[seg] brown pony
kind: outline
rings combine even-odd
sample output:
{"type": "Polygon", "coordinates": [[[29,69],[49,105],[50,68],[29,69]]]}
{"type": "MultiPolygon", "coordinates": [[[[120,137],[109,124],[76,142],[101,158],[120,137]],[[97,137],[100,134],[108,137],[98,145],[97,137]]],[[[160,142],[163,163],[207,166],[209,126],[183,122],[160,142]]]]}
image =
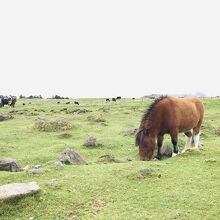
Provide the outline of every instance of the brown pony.
{"type": "Polygon", "coordinates": [[[178,152],[178,133],[183,132],[187,138],[185,147],[183,151],[184,152],[189,149],[193,139],[196,148],[200,147],[199,139],[199,135],[204,113],[204,108],[202,102],[198,98],[194,97],[188,97],[180,98],[169,96],[162,96],[155,100],[144,114],[140,124],[140,126],[136,134],[136,143],[139,147],[139,155],[141,160],[151,160],[155,147],[157,141],[158,150],[156,158],[160,160],[162,156],[160,152],[163,142],[164,134],[170,134],[173,146],[173,155],[176,155],[178,152]]]}

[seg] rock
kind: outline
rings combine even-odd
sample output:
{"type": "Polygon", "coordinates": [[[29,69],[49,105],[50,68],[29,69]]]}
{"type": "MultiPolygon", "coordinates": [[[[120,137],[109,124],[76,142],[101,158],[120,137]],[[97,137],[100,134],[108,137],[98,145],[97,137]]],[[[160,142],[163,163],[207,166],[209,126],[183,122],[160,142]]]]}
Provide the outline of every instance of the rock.
{"type": "Polygon", "coordinates": [[[163,145],[160,151],[162,155],[164,155],[168,157],[172,157],[172,148],[167,145],[163,145]]]}
{"type": "Polygon", "coordinates": [[[0,121],[3,121],[8,120],[14,117],[8,114],[3,114],[1,115],[0,116],[0,121]]]}
{"type": "Polygon", "coordinates": [[[125,160],[130,162],[131,161],[133,160],[131,158],[127,156],[125,159],[125,160]]]}
{"type": "Polygon", "coordinates": [[[56,168],[62,167],[63,165],[63,163],[62,162],[58,160],[57,162],[56,160],[54,164],[56,168]]]}
{"type": "Polygon", "coordinates": [[[52,179],[51,182],[51,186],[54,187],[58,187],[59,185],[58,181],[56,179],[52,179]]]}
{"type": "Polygon", "coordinates": [[[28,183],[13,183],[0,186],[0,200],[4,201],[7,200],[22,196],[35,193],[39,191],[40,189],[36,182],[30,182],[28,183]]]}
{"type": "Polygon", "coordinates": [[[97,141],[97,139],[96,138],[91,136],[92,137],[88,137],[85,142],[84,145],[84,146],[89,147],[94,146],[98,146],[97,141]]]}
{"type": "Polygon", "coordinates": [[[99,158],[98,162],[102,163],[117,162],[119,161],[117,161],[115,156],[111,154],[107,154],[105,155],[104,155],[100,157],[99,158]]]}
{"type": "Polygon", "coordinates": [[[59,160],[61,163],[68,164],[79,164],[84,165],[82,164],[87,164],[87,162],[81,158],[81,156],[72,149],[66,149],[61,155],[59,158],[59,160]]]}
{"type": "Polygon", "coordinates": [[[7,158],[3,160],[0,160],[0,170],[7,171],[16,172],[21,171],[21,169],[19,164],[17,160],[11,158],[7,158]]]}
{"type": "Polygon", "coordinates": [[[40,167],[38,168],[34,168],[29,171],[30,173],[34,174],[38,174],[42,173],[42,168],[40,167]]]}
{"type": "Polygon", "coordinates": [[[134,135],[136,133],[137,129],[138,128],[127,128],[124,133],[125,136],[134,135]]]}
{"type": "Polygon", "coordinates": [[[145,176],[150,175],[154,172],[152,168],[143,168],[145,169],[141,169],[138,171],[142,174],[141,175],[145,176]]]}

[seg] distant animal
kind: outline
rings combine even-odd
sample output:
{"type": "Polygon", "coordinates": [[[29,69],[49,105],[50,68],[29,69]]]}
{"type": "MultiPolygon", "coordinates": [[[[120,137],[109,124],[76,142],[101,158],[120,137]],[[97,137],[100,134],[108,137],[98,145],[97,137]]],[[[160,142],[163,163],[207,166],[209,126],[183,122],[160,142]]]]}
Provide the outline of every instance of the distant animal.
{"type": "Polygon", "coordinates": [[[132,99],[133,100],[135,100],[134,96],[132,99]]]}
{"type": "Polygon", "coordinates": [[[21,104],[24,106],[27,104],[23,103],[21,104]]]}
{"type": "Polygon", "coordinates": [[[65,104],[70,104],[70,102],[66,102],[65,104]]]}
{"type": "Polygon", "coordinates": [[[116,97],[117,100],[120,100],[121,98],[121,96],[116,97]]]}
{"type": "Polygon", "coordinates": [[[11,101],[10,106],[14,108],[15,106],[16,100],[17,102],[17,97],[15,96],[10,96],[11,100],[10,103],[11,101]]]}
{"type": "Polygon", "coordinates": [[[110,102],[110,99],[108,98],[106,98],[106,102],[110,102]]]}
{"type": "Polygon", "coordinates": [[[79,105],[79,102],[78,101],[74,101],[74,105],[75,104],[79,105]]]}
{"type": "Polygon", "coordinates": [[[8,96],[10,97],[7,96],[3,97],[5,96],[1,96],[0,99],[0,107],[4,107],[4,105],[6,105],[10,106],[14,108],[15,106],[15,104],[17,100],[16,96],[8,96]]]}
{"type": "Polygon", "coordinates": [[[112,98],[112,101],[116,102],[116,98],[112,98]]]}
{"type": "Polygon", "coordinates": [[[157,152],[156,159],[160,160],[162,156],[160,150],[163,144],[164,134],[170,134],[173,147],[173,157],[178,153],[178,133],[183,132],[186,136],[186,144],[183,153],[189,149],[193,139],[196,148],[202,147],[199,142],[201,125],[203,120],[204,112],[204,107],[202,103],[198,98],[194,97],[188,97],[180,98],[169,96],[161,96],[153,102],[144,114],[141,121],[140,126],[136,134],[136,143],[139,147],[139,152],[140,160],[150,160],[153,154],[157,140],[158,151],[157,152]]]}
{"type": "Polygon", "coordinates": [[[60,104],[60,101],[58,101],[57,104],[60,104]]]}

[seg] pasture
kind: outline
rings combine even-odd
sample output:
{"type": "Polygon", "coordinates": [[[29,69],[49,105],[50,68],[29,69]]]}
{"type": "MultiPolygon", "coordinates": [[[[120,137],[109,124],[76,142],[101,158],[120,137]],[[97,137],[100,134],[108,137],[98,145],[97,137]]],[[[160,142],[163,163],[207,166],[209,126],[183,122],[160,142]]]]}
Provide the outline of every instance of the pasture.
{"type": "MultiPolygon", "coordinates": [[[[0,160],[9,157],[17,159],[22,167],[28,166],[32,168],[36,165],[42,165],[42,173],[34,174],[27,172],[10,172],[0,171],[0,185],[15,182],[29,182],[36,181],[41,189],[40,193],[6,202],[0,202],[0,220],[27,219],[32,218],[36,220],[65,219],[150,219],[154,220],[161,219],[219,219],[220,213],[220,117],[220,99],[204,98],[205,115],[202,127],[201,141],[205,147],[200,151],[193,150],[172,158],[164,158],[160,161],[139,161],[138,150],[134,143],[135,139],[131,129],[138,128],[143,113],[153,100],[147,99],[124,99],[106,103],[105,99],[78,99],[80,105],[65,104],[66,100],[61,100],[59,105],[56,100],[48,99],[36,100],[18,99],[15,109],[7,107],[0,108],[0,114],[10,114],[14,117],[5,121],[0,121],[0,160]],[[72,148],[86,160],[89,165],[65,165],[56,169],[54,163],[66,148],[72,148]],[[65,119],[70,125],[60,129],[47,128],[39,129],[38,124],[39,118],[43,118],[48,121],[53,121],[59,119],[65,119]],[[84,146],[85,141],[89,136],[96,137],[98,145],[89,147],[84,146]],[[56,186],[50,183],[54,181],[58,182],[56,186]]],[[[179,149],[183,150],[185,143],[185,138],[183,134],[179,134],[179,149]]],[[[165,136],[165,144],[172,146],[169,136],[165,136]]]]}

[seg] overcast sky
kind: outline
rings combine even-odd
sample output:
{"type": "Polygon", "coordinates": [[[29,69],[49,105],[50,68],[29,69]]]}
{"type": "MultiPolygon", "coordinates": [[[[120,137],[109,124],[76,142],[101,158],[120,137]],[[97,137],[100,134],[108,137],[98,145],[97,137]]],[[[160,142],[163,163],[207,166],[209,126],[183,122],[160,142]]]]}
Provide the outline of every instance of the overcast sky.
{"type": "Polygon", "coordinates": [[[220,1],[206,0],[164,1],[112,0],[108,1],[82,0],[77,1],[51,0],[24,1],[20,0],[10,1],[0,1],[0,94],[9,95],[41,95],[46,98],[56,94],[67,97],[112,97],[116,96],[129,97],[138,97],[153,93],[174,94],[203,92],[209,95],[220,95],[220,1]]]}

